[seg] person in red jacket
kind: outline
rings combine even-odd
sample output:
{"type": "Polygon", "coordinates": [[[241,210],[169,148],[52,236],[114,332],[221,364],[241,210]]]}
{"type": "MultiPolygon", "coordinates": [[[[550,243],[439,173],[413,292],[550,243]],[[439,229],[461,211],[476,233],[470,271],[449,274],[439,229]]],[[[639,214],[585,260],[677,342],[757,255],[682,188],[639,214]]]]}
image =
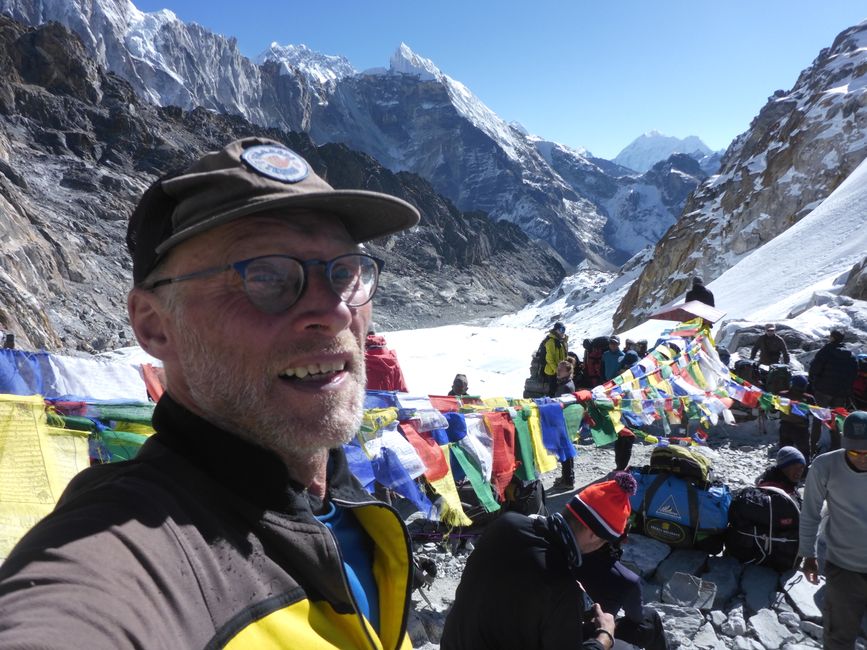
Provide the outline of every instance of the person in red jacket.
{"type": "Polygon", "coordinates": [[[384,337],[376,334],[372,326],[368,331],[365,344],[365,361],[367,377],[366,388],[370,390],[387,390],[403,392],[408,392],[402,371],[395,351],[388,348],[384,337]]]}

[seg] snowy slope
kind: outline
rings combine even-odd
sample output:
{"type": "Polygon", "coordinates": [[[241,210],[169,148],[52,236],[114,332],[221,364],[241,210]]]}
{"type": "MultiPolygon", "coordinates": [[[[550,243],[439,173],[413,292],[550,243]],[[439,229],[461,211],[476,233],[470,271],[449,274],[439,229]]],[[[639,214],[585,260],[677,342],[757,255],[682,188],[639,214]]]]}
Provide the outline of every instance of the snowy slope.
{"type": "Polygon", "coordinates": [[[865,161],[824,201],[807,216],[780,235],[738,262],[709,285],[715,296],[717,307],[728,313],[728,317],[757,321],[783,319],[808,301],[814,292],[830,290],[840,275],[849,271],[854,264],[867,256],[867,161],[865,161]]]}

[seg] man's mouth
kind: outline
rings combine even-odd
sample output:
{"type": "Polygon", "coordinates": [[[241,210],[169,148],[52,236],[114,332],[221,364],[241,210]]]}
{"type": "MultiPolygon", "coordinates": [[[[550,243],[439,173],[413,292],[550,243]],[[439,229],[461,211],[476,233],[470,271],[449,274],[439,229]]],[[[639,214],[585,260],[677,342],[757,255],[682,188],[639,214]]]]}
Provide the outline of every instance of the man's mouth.
{"type": "Polygon", "coordinates": [[[331,362],[325,362],[317,364],[312,364],[295,367],[286,368],[279,374],[280,378],[299,381],[317,381],[327,380],[337,374],[345,370],[346,365],[346,361],[342,360],[335,360],[331,362]]]}

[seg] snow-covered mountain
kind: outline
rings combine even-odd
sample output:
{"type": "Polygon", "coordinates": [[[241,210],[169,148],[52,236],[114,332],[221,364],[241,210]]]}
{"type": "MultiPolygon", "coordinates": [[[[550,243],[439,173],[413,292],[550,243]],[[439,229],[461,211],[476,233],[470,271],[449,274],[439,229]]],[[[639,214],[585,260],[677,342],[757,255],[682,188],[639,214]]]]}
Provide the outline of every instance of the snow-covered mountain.
{"type": "Polygon", "coordinates": [[[280,75],[294,75],[299,74],[306,78],[312,85],[318,85],[330,91],[341,78],[356,74],[356,71],[346,57],[321,54],[309,48],[305,45],[290,45],[282,46],[276,42],[272,42],[270,46],[256,58],[256,63],[260,65],[272,60],[280,65],[280,75]]]}
{"type": "Polygon", "coordinates": [[[641,135],[624,148],[612,161],[619,165],[640,172],[646,172],[657,163],[666,159],[673,154],[678,153],[688,154],[699,160],[715,153],[698,137],[692,135],[682,139],[672,136],[668,136],[654,130],[641,135]]]}
{"type": "MultiPolygon", "coordinates": [[[[708,283],[803,218],[832,193],[867,156],[867,20],[840,33],[830,48],[823,49],[810,67],[804,70],[790,91],[776,91],[751,124],[749,130],[737,137],[723,157],[721,173],[706,180],[689,198],[682,216],[657,244],[653,258],[626,295],[615,316],[615,328],[622,329],[634,326],[650,311],[687,291],[691,274],[700,274],[708,283]]],[[[803,241],[799,257],[815,255],[827,248],[823,236],[803,241]]],[[[788,261],[769,260],[771,269],[788,261]]],[[[861,229],[867,227],[867,214],[862,213],[861,229]]]]}
{"type": "MultiPolygon", "coordinates": [[[[440,71],[435,64],[401,43],[387,68],[356,72],[344,57],[322,55],[303,46],[273,44],[253,62],[241,56],[234,39],[216,35],[195,24],[184,24],[170,11],[142,13],[128,0],[0,0],[0,12],[32,26],[52,19],[77,32],[96,62],[129,80],[140,95],[157,104],[192,109],[198,106],[244,117],[259,125],[310,133],[318,143],[341,142],[372,156],[393,171],[412,171],[423,176],[462,210],[488,212],[493,218],[513,222],[537,240],[543,241],[571,265],[588,258],[604,268],[621,263],[635,251],[631,242],[644,239],[630,235],[621,242],[607,242],[608,234],[621,232],[623,218],[609,214],[605,202],[610,196],[599,196],[567,180],[541,156],[525,132],[504,122],[463,84],[440,71]]],[[[676,218],[678,206],[658,205],[673,212],[662,216],[667,223],[676,218]]],[[[604,176],[609,170],[586,155],[604,176]]],[[[652,238],[660,229],[648,229],[652,238]]],[[[573,156],[584,157],[585,153],[573,151],[573,156]]]]}

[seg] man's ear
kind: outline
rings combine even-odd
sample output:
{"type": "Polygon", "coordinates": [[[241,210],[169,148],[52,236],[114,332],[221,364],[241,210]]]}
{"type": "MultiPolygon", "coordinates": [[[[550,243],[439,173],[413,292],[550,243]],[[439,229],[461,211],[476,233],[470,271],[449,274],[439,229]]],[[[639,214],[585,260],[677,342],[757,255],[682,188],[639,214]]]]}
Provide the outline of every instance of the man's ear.
{"type": "Polygon", "coordinates": [[[142,349],[150,355],[164,361],[171,355],[171,344],[172,338],[169,333],[168,326],[170,318],[165,306],[153,292],[134,287],[129,293],[127,302],[129,319],[135,335],[142,349]]]}

